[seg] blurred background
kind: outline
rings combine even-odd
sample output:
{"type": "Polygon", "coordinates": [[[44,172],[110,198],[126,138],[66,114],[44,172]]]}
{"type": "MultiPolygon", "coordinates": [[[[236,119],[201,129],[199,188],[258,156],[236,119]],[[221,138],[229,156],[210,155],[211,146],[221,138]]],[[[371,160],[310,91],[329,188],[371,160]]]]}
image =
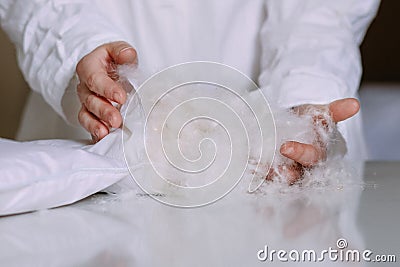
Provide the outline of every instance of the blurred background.
{"type": "MultiPolygon", "coordinates": [[[[381,6],[378,15],[369,30],[361,48],[363,59],[364,73],[360,92],[362,104],[365,131],[370,153],[370,160],[400,160],[400,145],[397,139],[400,135],[400,35],[397,31],[397,27],[400,23],[400,18],[396,11],[400,9],[400,1],[382,0],[381,6]]],[[[0,57],[2,61],[0,65],[1,74],[0,79],[0,98],[3,102],[0,106],[0,137],[13,139],[16,135],[19,123],[28,94],[29,88],[25,82],[18,68],[14,48],[0,28],[0,57]]]]}
{"type": "Polygon", "coordinates": [[[17,65],[15,51],[13,46],[8,39],[4,32],[0,29],[0,56],[1,60],[0,69],[0,99],[2,99],[2,103],[0,106],[0,137],[5,138],[14,138],[18,128],[20,118],[22,114],[23,108],[28,95],[29,89],[28,85],[25,82],[17,65]]]}

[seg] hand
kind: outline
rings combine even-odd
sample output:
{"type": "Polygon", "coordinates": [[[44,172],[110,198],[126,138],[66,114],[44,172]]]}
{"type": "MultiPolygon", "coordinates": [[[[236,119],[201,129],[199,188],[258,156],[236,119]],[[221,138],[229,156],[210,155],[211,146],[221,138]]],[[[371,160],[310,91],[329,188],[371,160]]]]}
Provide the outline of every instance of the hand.
{"type": "MultiPolygon", "coordinates": [[[[320,162],[326,160],[326,144],[317,140],[312,144],[308,144],[292,141],[285,142],[280,148],[280,153],[284,156],[294,161],[293,164],[279,166],[279,173],[284,173],[284,176],[288,178],[288,183],[292,184],[301,179],[305,168],[311,168],[320,162]]],[[[323,111],[328,109],[332,120],[335,123],[345,120],[355,115],[359,111],[360,105],[357,99],[351,98],[347,98],[332,102],[328,105],[304,105],[294,108],[294,110],[299,116],[306,114],[312,106],[315,111],[315,109],[323,111]]],[[[315,125],[317,122],[321,125],[326,125],[326,121],[321,116],[313,117],[315,125]]],[[[272,179],[276,172],[275,170],[271,169],[266,179],[272,179]]]]}
{"type": "Polygon", "coordinates": [[[100,140],[108,134],[110,128],[117,128],[121,126],[122,122],[122,118],[118,109],[112,105],[111,101],[121,104],[125,103],[127,96],[125,91],[117,81],[118,77],[116,74],[116,65],[123,64],[132,64],[137,62],[137,55],[135,49],[124,41],[105,44],[98,47],[79,61],[76,68],[76,72],[79,78],[80,83],[77,87],[78,96],[82,105],[78,118],[81,125],[92,135],[92,139],[96,142],[100,140]]]}

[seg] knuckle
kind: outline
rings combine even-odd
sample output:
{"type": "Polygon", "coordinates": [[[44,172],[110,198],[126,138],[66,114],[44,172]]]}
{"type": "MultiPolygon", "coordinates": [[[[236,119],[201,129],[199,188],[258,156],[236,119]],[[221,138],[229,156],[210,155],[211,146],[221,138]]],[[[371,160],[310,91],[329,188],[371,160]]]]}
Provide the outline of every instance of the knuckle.
{"type": "Polygon", "coordinates": [[[94,85],[97,78],[97,73],[93,73],[89,75],[87,79],[86,83],[89,88],[93,88],[94,85]]]}
{"type": "Polygon", "coordinates": [[[87,66],[87,62],[91,59],[89,59],[89,55],[84,56],[77,64],[76,67],[76,71],[78,75],[83,72],[83,69],[84,71],[86,64],[87,66]]]}
{"type": "Polygon", "coordinates": [[[100,108],[99,113],[100,118],[104,120],[105,121],[107,121],[111,113],[108,109],[103,107],[104,108],[100,108]]]}
{"type": "Polygon", "coordinates": [[[85,106],[90,110],[91,110],[95,107],[96,99],[97,97],[95,95],[91,94],[86,98],[85,102],[85,106]]]}
{"type": "Polygon", "coordinates": [[[84,111],[82,108],[78,114],[78,120],[81,125],[84,126],[85,121],[84,116],[84,111]]]}

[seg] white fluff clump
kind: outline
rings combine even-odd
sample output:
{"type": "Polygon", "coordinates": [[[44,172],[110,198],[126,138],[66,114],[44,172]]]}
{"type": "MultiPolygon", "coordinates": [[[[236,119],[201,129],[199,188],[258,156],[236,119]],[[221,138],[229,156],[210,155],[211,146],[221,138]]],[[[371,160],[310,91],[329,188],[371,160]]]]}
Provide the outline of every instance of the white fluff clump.
{"type": "Polygon", "coordinates": [[[319,189],[326,188],[342,189],[345,185],[353,184],[360,185],[360,175],[344,159],[347,150],[345,141],[338,129],[336,124],[331,119],[328,108],[322,110],[317,108],[309,107],[305,114],[300,115],[291,110],[275,109],[274,114],[277,131],[277,149],[274,161],[272,167],[276,173],[274,180],[268,182],[263,186],[262,191],[267,192],[295,192],[300,189],[309,188],[319,189]],[[294,141],[309,144],[316,144],[326,148],[326,158],[311,168],[303,168],[303,173],[302,178],[292,186],[288,186],[287,180],[285,176],[286,172],[279,166],[291,166],[295,162],[283,156],[278,152],[280,148],[286,141],[294,141]]]}
{"type": "MultiPolygon", "coordinates": [[[[256,128],[249,126],[252,119],[239,100],[232,95],[226,94],[218,88],[207,85],[198,84],[189,86],[191,90],[177,90],[168,94],[161,100],[154,99],[155,111],[162,112],[167,111],[176,116],[174,120],[168,120],[162,116],[150,116],[147,124],[152,140],[147,140],[147,154],[152,154],[151,163],[173,183],[184,186],[196,186],[213,182],[224,169],[230,156],[236,156],[247,161],[245,177],[254,177],[260,181],[266,178],[271,167],[277,172],[273,180],[265,183],[258,191],[265,192],[285,192],[297,190],[301,187],[323,187],[333,185],[335,188],[344,184],[351,175],[343,160],[343,156],[346,152],[346,145],[344,140],[330,116],[328,109],[320,109],[309,107],[305,115],[299,115],[290,110],[276,108],[272,110],[276,128],[276,147],[264,152],[267,156],[259,159],[258,155],[260,143],[255,137],[248,150],[243,149],[243,155],[230,155],[229,136],[228,132],[236,129],[225,129],[223,125],[211,120],[199,118],[183,127],[182,123],[189,116],[196,113],[199,107],[194,103],[184,101],[206,95],[208,97],[222,101],[231,107],[242,120],[249,136],[257,136],[256,128]],[[303,180],[290,187],[281,166],[293,165],[293,160],[284,157],[279,152],[281,145],[287,141],[295,141],[310,144],[317,142],[327,148],[327,159],[312,168],[304,168],[303,180]],[[196,179],[188,179],[186,173],[182,173],[181,169],[193,170],[205,168],[205,172],[192,175],[196,179]],[[162,130],[164,134],[161,148],[157,139],[162,130]],[[178,128],[182,126],[182,132],[168,131],[168,128],[178,128]],[[275,153],[274,162],[264,162],[263,158],[272,158],[275,153]],[[178,105],[180,109],[180,114],[171,113],[178,105]]],[[[147,75],[135,67],[121,66],[118,71],[122,83],[128,81],[136,90],[143,83],[147,75]]],[[[138,131],[140,127],[144,127],[144,117],[136,116],[143,122],[136,124],[137,129],[130,131],[138,131]]],[[[144,148],[138,142],[137,149],[139,154],[144,152],[144,148]]],[[[140,100],[139,100],[134,112],[139,112],[140,100]]],[[[227,115],[225,119],[228,126],[231,118],[227,115]]],[[[239,165],[236,172],[242,171],[239,165]]],[[[218,109],[214,112],[223,112],[218,109]]],[[[266,108],[264,112],[270,112],[266,108]]],[[[122,112],[126,112],[123,107],[122,112]]],[[[243,188],[247,188],[247,183],[243,188]]]]}

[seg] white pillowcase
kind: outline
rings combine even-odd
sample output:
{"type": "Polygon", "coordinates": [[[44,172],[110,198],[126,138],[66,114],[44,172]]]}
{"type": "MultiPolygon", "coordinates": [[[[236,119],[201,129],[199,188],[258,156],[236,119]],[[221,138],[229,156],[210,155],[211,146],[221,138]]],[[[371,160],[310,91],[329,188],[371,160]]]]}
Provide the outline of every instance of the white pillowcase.
{"type": "MultiPolygon", "coordinates": [[[[130,124],[131,129],[123,127],[112,132],[95,145],[89,145],[75,141],[67,140],[46,140],[27,142],[18,142],[0,138],[0,216],[57,207],[73,203],[100,191],[115,193],[120,193],[127,190],[139,190],[135,182],[131,177],[123,156],[122,131],[129,136],[134,145],[130,154],[133,160],[131,167],[141,166],[144,153],[143,143],[140,136],[132,136],[131,132],[140,133],[143,128],[140,110],[140,103],[136,95],[131,95],[132,99],[130,112],[133,112],[132,118],[135,122],[130,124]]],[[[120,113],[124,116],[127,106],[123,105],[120,113]]]]}
{"type": "Polygon", "coordinates": [[[117,130],[93,146],[85,146],[80,142],[61,140],[51,140],[27,142],[17,142],[0,138],[0,215],[7,215],[55,207],[70,204],[104,189],[125,178],[130,176],[122,157],[121,142],[121,131],[117,130]]]}

